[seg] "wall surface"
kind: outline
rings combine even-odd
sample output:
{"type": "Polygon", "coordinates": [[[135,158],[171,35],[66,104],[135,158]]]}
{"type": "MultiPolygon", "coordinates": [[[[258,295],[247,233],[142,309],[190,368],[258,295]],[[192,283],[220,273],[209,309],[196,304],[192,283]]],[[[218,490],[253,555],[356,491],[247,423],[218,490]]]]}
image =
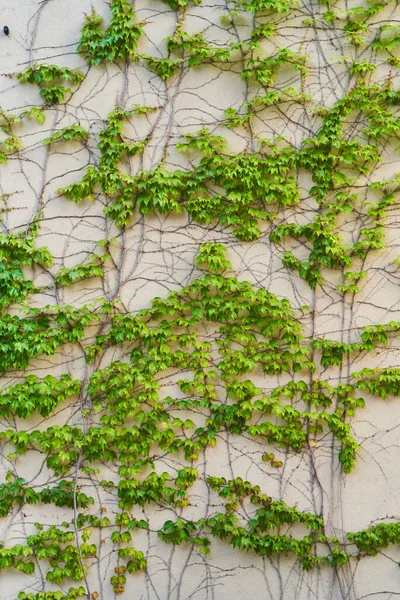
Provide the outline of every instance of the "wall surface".
{"type": "Polygon", "coordinates": [[[68,598],[158,600],[326,600],[389,600],[400,596],[400,462],[399,271],[399,77],[400,7],[397,1],[374,2],[261,0],[188,2],[76,0],[0,0],[1,28],[8,25],[9,35],[0,32],[1,77],[0,188],[0,364],[1,376],[0,541],[0,600],[68,598]],[[85,17],[93,8],[105,20],[100,26],[92,14],[78,52],[85,17]],[[68,68],[62,75],[38,70],[41,64],[68,68]],[[58,98],[45,94],[53,85],[66,87],[58,98]]]}

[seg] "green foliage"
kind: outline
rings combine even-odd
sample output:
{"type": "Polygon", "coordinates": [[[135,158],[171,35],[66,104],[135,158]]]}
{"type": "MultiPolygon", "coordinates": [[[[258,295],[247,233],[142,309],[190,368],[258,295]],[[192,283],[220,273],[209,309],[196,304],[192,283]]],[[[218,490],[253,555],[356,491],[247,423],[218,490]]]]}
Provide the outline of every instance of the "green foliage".
{"type": "MultiPolygon", "coordinates": [[[[296,322],[287,301],[281,301],[264,290],[254,291],[248,283],[216,275],[208,275],[202,280],[195,280],[189,287],[165,300],[155,300],[153,308],[142,311],[135,317],[122,315],[114,317],[108,335],[101,335],[88,357],[106,345],[135,341],[130,363],[115,362],[92,375],[88,390],[99,412],[101,427],[91,426],[85,433],[79,428],[53,426],[42,432],[36,431],[15,433],[9,430],[3,436],[21,455],[33,446],[47,453],[47,465],[56,475],[69,473],[80,453],[83,468],[94,461],[115,461],[121,454],[125,457],[119,469],[118,497],[123,510],[156,501],[183,507],[187,504],[186,491],[197,477],[197,471],[188,469],[178,472],[175,481],[166,473],[159,474],[155,472],[140,480],[133,476],[146,464],[151,467],[153,460],[148,453],[155,442],[165,451],[174,453],[183,450],[187,460],[195,460],[204,448],[215,445],[217,432],[223,427],[236,434],[245,433],[263,439],[268,443],[297,452],[304,449],[309,434],[322,432],[325,425],[340,440],[342,447],[339,457],[346,472],[352,469],[358,447],[344,419],[364,403],[352,395],[354,387],[341,385],[336,388],[323,382],[312,381],[311,387],[303,381],[295,382],[277,388],[267,397],[249,381],[238,380],[259,366],[267,373],[276,374],[314,368],[308,357],[309,350],[302,340],[301,328],[296,322]],[[210,345],[199,340],[192,334],[174,332],[175,328],[192,326],[205,320],[221,324],[220,331],[218,373],[211,370],[210,345]],[[159,400],[156,374],[172,367],[191,370],[195,373],[194,380],[184,379],[178,383],[185,398],[159,400]],[[172,417],[168,412],[174,407],[187,410],[191,407],[208,406],[211,416],[189,437],[182,433],[194,427],[193,422],[172,417]],[[227,405],[218,402],[216,393],[217,377],[224,383],[231,402],[227,405]],[[306,403],[315,406],[314,412],[302,411],[295,407],[295,398],[299,395],[306,403]],[[138,423],[134,428],[121,426],[127,417],[138,423]],[[151,399],[154,405],[144,410],[143,402],[151,399]],[[156,320],[161,320],[158,328],[148,326],[156,320]],[[235,348],[239,342],[243,350],[235,348]],[[273,422],[277,416],[280,424],[273,422]],[[162,318],[168,314],[168,322],[162,318]]],[[[76,392],[72,390],[62,390],[62,394],[76,392]]]]}
{"type": "MultiPolygon", "coordinates": [[[[398,104],[398,94],[390,89],[383,89],[377,86],[367,86],[363,83],[359,83],[324,116],[324,123],[316,137],[306,140],[297,160],[299,166],[311,171],[315,185],[311,188],[310,193],[314,195],[325,213],[316,216],[311,223],[300,225],[292,223],[281,223],[270,235],[271,240],[278,243],[287,236],[306,240],[313,245],[306,261],[300,261],[290,251],[286,251],[283,258],[283,265],[294,270],[314,288],[323,282],[322,268],[341,269],[351,267],[354,259],[360,258],[365,259],[369,251],[385,248],[384,222],[386,211],[395,201],[393,190],[397,192],[397,179],[371,184],[372,191],[383,192],[383,197],[378,203],[365,203],[366,225],[361,228],[358,240],[352,246],[346,246],[337,232],[337,223],[343,213],[354,211],[358,196],[346,190],[357,180],[349,180],[342,172],[342,168],[358,170],[360,174],[368,173],[379,156],[378,145],[366,144],[356,140],[347,140],[343,129],[345,121],[357,111],[361,118],[365,114],[366,126],[363,131],[370,139],[378,141],[390,136],[397,136],[399,132],[399,122],[385,105],[389,106],[398,104]]],[[[352,284],[339,286],[338,291],[355,293],[359,291],[357,284],[352,284]]]]}
{"type": "Polygon", "coordinates": [[[18,115],[10,113],[4,110],[0,111],[0,128],[7,136],[1,143],[2,150],[0,150],[0,165],[6,162],[9,155],[11,155],[22,149],[22,144],[20,139],[13,131],[15,126],[21,125],[24,118],[34,117],[39,123],[43,123],[45,119],[42,109],[34,107],[23,111],[18,115]]]}
{"type": "Polygon", "coordinates": [[[46,83],[51,83],[58,80],[69,81],[71,84],[76,85],[80,83],[83,79],[83,74],[78,71],[73,71],[66,67],[60,67],[56,65],[36,64],[29,67],[24,71],[18,74],[18,79],[21,84],[27,82],[41,86],[46,83]]]}
{"type": "Polygon", "coordinates": [[[240,48],[240,44],[236,42],[232,43],[229,47],[217,47],[210,45],[204,37],[202,33],[190,34],[183,31],[181,26],[178,24],[173,36],[167,37],[167,48],[170,53],[180,53],[183,57],[188,59],[187,62],[188,67],[193,67],[205,63],[223,63],[229,60],[232,52],[240,48]]]}
{"type": "Polygon", "coordinates": [[[21,123],[22,119],[21,117],[11,113],[9,113],[3,110],[0,113],[1,130],[7,134],[11,133],[11,129],[13,125],[17,125],[21,123]]]}
{"type": "Polygon", "coordinates": [[[81,39],[77,49],[81,53],[85,54],[85,59],[90,66],[97,66],[103,62],[108,61],[117,61],[127,59],[135,59],[137,44],[142,32],[142,25],[135,23],[135,14],[130,3],[126,0],[111,0],[110,9],[112,17],[110,23],[104,32],[102,28],[103,19],[97,14],[93,8],[90,15],[86,15],[81,34],[81,39]]]}
{"type": "MultiPolygon", "coordinates": [[[[27,546],[17,545],[9,549],[0,548],[0,569],[13,567],[27,574],[32,574],[35,570],[35,559],[49,562],[50,566],[46,573],[46,581],[60,585],[66,578],[75,581],[83,580],[83,572],[80,561],[80,555],[84,558],[96,556],[96,546],[85,542],[81,544],[79,552],[75,542],[75,534],[71,532],[66,532],[52,525],[46,530],[40,525],[38,533],[27,537],[27,546]]],[[[80,592],[72,590],[70,598],[79,597],[80,592]]]]}
{"type": "MultiPolygon", "coordinates": [[[[131,143],[124,142],[122,136],[124,121],[137,109],[125,110],[117,108],[109,114],[105,127],[99,134],[100,139],[98,145],[101,153],[101,157],[97,168],[92,167],[88,167],[81,182],[69,186],[60,190],[59,193],[64,195],[68,198],[77,202],[88,197],[93,200],[94,189],[96,184],[100,184],[105,194],[116,195],[123,187],[127,196],[132,190],[132,186],[129,186],[130,180],[127,176],[122,175],[118,169],[118,167],[123,155],[133,156],[143,151],[147,141],[139,141],[131,143]]],[[[125,201],[128,199],[123,196],[125,201]]],[[[125,212],[122,218],[125,218],[125,212]]]]}
{"type": "Polygon", "coordinates": [[[55,283],[60,286],[67,287],[79,281],[95,277],[103,277],[104,274],[102,265],[107,258],[111,257],[107,254],[99,256],[95,255],[89,263],[80,264],[70,268],[61,268],[55,276],[55,283]]]}
{"type": "Polygon", "coordinates": [[[148,113],[157,111],[159,107],[155,107],[140,105],[134,105],[132,110],[133,114],[138,115],[146,114],[148,113]]]}
{"type": "Polygon", "coordinates": [[[44,123],[46,118],[42,107],[33,107],[31,108],[23,111],[23,116],[28,118],[33,117],[39,124],[43,124],[44,123]]]}
{"type": "MultiPolygon", "coordinates": [[[[255,115],[259,112],[265,110],[265,108],[285,102],[290,102],[295,101],[303,104],[310,101],[311,97],[307,94],[299,93],[292,87],[277,91],[266,92],[263,96],[256,95],[253,99],[248,101],[243,104],[243,108],[246,112],[240,114],[237,110],[230,108],[225,111],[226,121],[226,125],[229,129],[241,126],[248,127],[255,115]]],[[[270,146],[276,149],[276,145],[271,141],[270,146]]],[[[277,142],[284,138],[277,137],[274,141],[277,142]]],[[[261,145],[265,141],[261,139],[259,141],[261,145]]]]}
{"type": "Polygon", "coordinates": [[[239,7],[251,12],[254,13],[261,11],[268,11],[282,13],[286,13],[297,4],[296,0],[235,0],[235,4],[239,7]]]}
{"type": "Polygon", "coordinates": [[[360,552],[370,555],[375,556],[380,549],[386,548],[391,544],[398,546],[400,542],[400,523],[395,522],[393,523],[381,523],[355,533],[349,532],[347,536],[350,542],[354,543],[356,545],[360,552]]]}
{"type": "Polygon", "coordinates": [[[49,105],[61,103],[64,99],[67,92],[72,92],[72,88],[67,88],[63,86],[49,86],[40,90],[40,94],[43,96],[45,103],[49,105]]]}
{"type": "Polygon", "coordinates": [[[161,58],[150,56],[151,55],[142,54],[141,57],[145,59],[148,67],[152,70],[164,81],[171,77],[178,71],[179,67],[183,61],[179,59],[174,60],[169,58],[161,58]]]}
{"type": "Polygon", "coordinates": [[[400,42],[400,29],[399,25],[386,24],[381,26],[380,30],[380,34],[378,38],[373,45],[373,49],[378,50],[383,50],[388,52],[392,56],[392,51],[396,49],[396,48],[400,42]]]}
{"type": "Polygon", "coordinates": [[[59,379],[48,374],[45,378],[41,379],[34,375],[28,375],[23,382],[9,387],[0,394],[0,416],[6,417],[13,413],[19,417],[25,419],[37,411],[43,417],[49,416],[57,406],[67,398],[74,396],[79,394],[81,386],[80,381],[72,379],[70,375],[62,375],[59,379]]]}
{"type": "Polygon", "coordinates": [[[308,261],[302,263],[294,258],[291,252],[286,252],[282,263],[289,268],[298,270],[300,277],[304,278],[309,284],[311,288],[315,288],[317,283],[321,284],[322,280],[320,268],[328,268],[347,267],[351,266],[351,260],[341,242],[340,238],[334,231],[333,213],[327,217],[316,216],[311,224],[304,225],[286,224],[279,225],[270,236],[271,241],[278,242],[285,236],[291,236],[297,239],[303,237],[313,243],[313,248],[308,257],[308,261]]]}
{"type": "Polygon", "coordinates": [[[80,508],[85,508],[94,503],[94,499],[89,497],[78,489],[75,491],[75,486],[73,481],[61,480],[54,488],[48,488],[38,491],[26,486],[25,480],[21,478],[14,478],[10,472],[7,483],[0,484],[0,517],[6,517],[14,505],[31,504],[36,504],[40,503],[47,504],[53,504],[59,507],[73,508],[75,502],[80,508]]]}
{"type": "MultiPolygon", "coordinates": [[[[323,18],[329,23],[333,23],[338,20],[340,25],[344,26],[344,30],[348,42],[356,47],[361,46],[365,43],[365,35],[368,30],[368,19],[374,16],[384,9],[392,0],[379,0],[375,2],[368,2],[369,6],[359,6],[348,9],[328,10],[323,14],[323,18]]],[[[379,48],[379,41],[371,45],[375,49],[379,48]]],[[[330,2],[327,2],[327,6],[330,7],[330,2]]],[[[381,27],[385,28],[386,26],[381,27]]]]}
{"type": "Polygon", "coordinates": [[[48,307],[41,311],[32,309],[25,318],[6,314],[0,320],[0,371],[3,372],[10,368],[17,369],[26,369],[31,358],[43,354],[49,356],[54,354],[58,348],[64,344],[76,342],[84,338],[86,326],[99,320],[99,315],[90,311],[90,307],[85,306],[80,309],[74,309],[68,306],[64,308],[57,307],[48,307]]]}
{"type": "Polygon", "coordinates": [[[12,304],[20,303],[30,294],[40,290],[32,281],[26,279],[22,268],[28,266],[41,265],[47,267],[51,264],[52,258],[48,249],[44,247],[36,248],[35,241],[37,234],[36,224],[34,223],[27,234],[6,234],[0,235],[0,315],[12,304]]]}
{"type": "MultiPolygon", "coordinates": [[[[147,419],[158,428],[157,422],[174,424],[185,429],[193,427],[192,422],[181,422],[168,416],[168,411],[175,405],[186,410],[193,406],[208,406],[211,412],[205,426],[199,427],[191,439],[182,440],[173,436],[173,429],[161,429],[157,435],[163,448],[173,452],[183,448],[187,459],[196,459],[203,448],[215,444],[216,433],[224,426],[236,434],[246,433],[297,453],[303,449],[311,432],[319,433],[326,427],[342,442],[341,460],[347,472],[354,466],[357,445],[344,418],[354,415],[356,407],[363,407],[363,402],[352,395],[355,387],[340,385],[336,388],[324,382],[313,381],[310,385],[302,381],[277,388],[267,397],[248,380],[243,382],[236,379],[260,367],[268,374],[316,369],[309,359],[309,349],[287,303],[262,290],[255,292],[248,283],[216,275],[207,275],[203,280],[196,280],[187,288],[165,300],[155,300],[152,309],[141,311],[136,317],[120,315],[114,317],[109,333],[98,338],[97,344],[87,351],[89,359],[105,345],[135,342],[130,364],[115,362],[107,368],[93,374],[89,389],[97,410],[105,411],[100,420],[107,426],[121,422],[126,418],[141,414],[142,384],[159,407],[157,411],[149,411],[147,419]],[[172,368],[189,368],[195,372],[194,380],[184,379],[178,384],[187,398],[179,400],[167,398],[165,407],[161,409],[156,373],[172,368]],[[221,357],[217,372],[210,362],[211,347],[192,335],[174,333],[176,327],[194,326],[204,321],[221,322],[218,346],[221,357]],[[218,380],[225,386],[230,401],[228,405],[217,403],[216,385],[218,380]],[[299,398],[318,409],[312,413],[294,407],[299,398]],[[162,321],[159,328],[148,328],[147,322],[154,323],[155,319],[162,321]],[[182,352],[187,345],[193,345],[193,353],[182,352]],[[114,389],[112,393],[104,393],[111,381],[114,389]],[[335,406],[331,400],[337,398],[336,407],[331,413],[326,410],[335,406]],[[293,401],[293,405],[282,403],[286,399],[293,401]],[[168,323],[162,320],[168,314],[168,323]],[[177,344],[181,349],[171,349],[177,344]],[[240,343],[240,350],[234,347],[240,343]],[[257,425],[250,423],[256,419],[257,425]]],[[[99,447],[100,457],[105,450],[113,458],[112,444],[119,442],[119,436],[107,428],[103,433],[92,430],[90,451],[95,452],[94,437],[105,436],[104,444],[99,447]]],[[[322,365],[331,364],[332,358],[326,356],[328,342],[335,348],[335,342],[323,340],[322,365]]],[[[147,497],[150,492],[136,484],[127,496],[141,494],[147,497]]],[[[173,489],[164,485],[164,493],[173,494],[173,489]]],[[[134,452],[131,460],[144,460],[134,452]]],[[[120,433],[125,445],[127,430],[120,433]]],[[[138,434],[144,444],[143,434],[139,428],[138,434]]],[[[339,361],[345,350],[340,347],[339,361]]],[[[316,339],[312,346],[319,348],[316,339]]],[[[131,453],[135,446],[130,442],[131,453]]]]}
{"type": "Polygon", "coordinates": [[[359,390],[366,391],[370,394],[380,397],[384,399],[389,395],[400,396],[400,369],[397,368],[373,369],[364,368],[360,373],[353,373],[353,377],[358,379],[356,386],[359,390]]]}
{"type": "Polygon", "coordinates": [[[73,125],[65,127],[57,131],[49,137],[41,141],[45,145],[53,144],[53,143],[61,141],[70,141],[85,140],[88,136],[88,132],[82,127],[78,123],[74,123],[73,125]]]}
{"type": "Polygon", "coordinates": [[[322,541],[325,536],[317,533],[323,528],[323,520],[319,517],[310,513],[306,513],[290,507],[281,501],[275,501],[265,494],[260,493],[260,488],[240,478],[228,481],[224,478],[208,477],[209,487],[219,495],[225,502],[225,513],[218,513],[207,519],[201,519],[197,522],[183,521],[167,521],[158,533],[162,540],[177,545],[190,541],[198,549],[201,554],[208,554],[210,542],[208,535],[225,540],[235,548],[254,552],[261,556],[269,556],[282,553],[294,553],[299,559],[300,563],[305,570],[309,570],[316,564],[323,562],[328,559],[315,555],[314,548],[316,540],[322,541]],[[243,501],[248,496],[251,504],[259,507],[252,518],[246,523],[247,527],[241,525],[238,517],[235,513],[239,503],[243,501]],[[312,531],[299,540],[291,536],[278,533],[280,527],[287,525],[291,526],[299,522],[312,531]]]}
{"type": "Polygon", "coordinates": [[[18,81],[22,84],[26,82],[40,86],[40,94],[44,99],[46,105],[57,104],[63,101],[67,92],[71,92],[71,89],[57,83],[61,81],[69,82],[73,85],[77,85],[82,82],[84,75],[79,71],[70,69],[66,67],[59,67],[56,65],[37,64],[28,67],[22,72],[17,74],[18,81]]]}
{"type": "Polygon", "coordinates": [[[168,171],[161,165],[153,171],[140,171],[134,176],[127,176],[119,171],[118,166],[124,153],[134,154],[143,150],[145,142],[135,142],[131,144],[121,141],[123,122],[132,112],[118,109],[110,114],[105,128],[100,134],[99,148],[102,154],[97,168],[89,167],[81,181],[58,191],[75,202],[93,197],[95,185],[100,184],[104,193],[112,199],[112,203],[105,210],[106,214],[113,218],[118,226],[125,226],[137,208],[144,214],[151,212],[182,212],[184,206],[189,214],[199,223],[210,223],[216,220],[233,227],[235,235],[242,240],[256,239],[260,234],[258,221],[273,218],[274,213],[265,209],[269,205],[291,206],[299,201],[298,191],[295,179],[290,173],[295,164],[296,154],[292,148],[278,151],[269,157],[259,154],[224,154],[225,140],[220,136],[215,136],[206,129],[185,136],[185,141],[177,145],[180,151],[197,151],[203,155],[197,167],[188,172],[178,170],[168,171]],[[223,189],[225,193],[215,194],[211,190],[215,185],[223,189]]]}
{"type": "Polygon", "coordinates": [[[386,324],[364,327],[361,333],[361,342],[348,343],[338,342],[321,338],[312,339],[312,347],[317,350],[321,351],[321,365],[325,367],[334,366],[340,366],[345,355],[350,353],[373,352],[378,344],[386,345],[390,339],[388,334],[395,333],[400,330],[400,323],[392,321],[386,324]]]}
{"type": "Polygon", "coordinates": [[[367,74],[376,70],[376,65],[367,61],[360,61],[362,62],[354,61],[349,70],[349,73],[352,75],[361,77],[365,77],[366,75],[367,74]]]}
{"type": "MultiPolygon", "coordinates": [[[[362,227],[359,239],[352,248],[346,248],[335,230],[337,221],[341,213],[353,210],[356,195],[345,191],[354,182],[344,175],[343,169],[353,169],[364,175],[379,157],[379,147],[356,140],[348,140],[344,133],[344,123],[356,109],[366,116],[365,134],[377,141],[384,136],[398,135],[399,122],[385,106],[398,103],[398,94],[389,90],[359,83],[349,94],[337,102],[324,118],[324,122],[316,137],[307,139],[299,153],[290,147],[278,150],[275,146],[269,155],[253,153],[229,154],[224,138],[213,134],[207,128],[186,136],[177,146],[179,151],[200,153],[200,162],[189,171],[167,171],[161,163],[154,171],[139,171],[135,176],[127,176],[118,169],[123,156],[141,154],[148,140],[127,143],[122,139],[123,122],[132,115],[132,110],[117,109],[111,113],[104,129],[100,134],[101,157],[97,167],[89,167],[81,181],[59,191],[77,202],[87,197],[92,198],[96,184],[100,184],[104,193],[113,201],[105,210],[120,226],[125,226],[138,207],[142,213],[175,211],[181,212],[184,207],[193,218],[201,223],[211,223],[216,219],[234,228],[235,235],[242,240],[251,240],[260,236],[259,221],[274,217],[276,213],[265,210],[266,205],[271,204],[276,208],[297,204],[299,200],[297,186],[291,171],[301,168],[311,172],[315,184],[310,191],[327,213],[316,217],[312,224],[299,226],[283,223],[270,237],[277,243],[284,236],[305,237],[314,247],[307,261],[300,263],[290,254],[285,255],[284,266],[297,269],[313,288],[322,281],[321,268],[338,268],[351,266],[353,257],[365,257],[367,252],[384,247],[382,221],[385,209],[393,202],[393,195],[387,195],[377,205],[367,211],[372,226],[362,227]],[[214,188],[222,189],[221,193],[209,192],[214,188]]],[[[288,88],[276,96],[258,96],[247,103],[245,115],[241,116],[233,108],[227,111],[231,127],[247,122],[255,107],[283,100],[282,93],[293,94],[288,88]]],[[[157,59],[159,65],[178,64],[171,59],[157,59]]],[[[180,45],[185,45],[186,34],[179,32],[180,45]]],[[[293,58],[287,54],[281,54],[279,60],[284,62],[293,58]]],[[[357,291],[357,287],[344,287],[341,291],[357,291]]],[[[294,93],[293,97],[300,101],[300,96],[294,93]]],[[[174,48],[177,41],[170,42],[174,48]]]]}
{"type": "Polygon", "coordinates": [[[168,5],[171,9],[176,10],[187,7],[191,4],[197,5],[201,4],[201,0],[163,0],[161,1],[168,5]]]}
{"type": "Polygon", "coordinates": [[[242,72],[242,77],[245,79],[254,79],[263,86],[268,87],[274,84],[277,73],[282,65],[290,65],[298,69],[303,76],[309,73],[305,67],[306,57],[296,53],[286,48],[283,48],[274,56],[261,59],[252,59],[247,63],[246,67],[242,72]]]}
{"type": "Polygon", "coordinates": [[[202,266],[212,272],[217,272],[231,269],[231,263],[225,258],[226,248],[222,244],[209,242],[201,245],[199,249],[199,252],[195,260],[195,264],[201,267],[202,266]]]}
{"type": "Polygon", "coordinates": [[[75,588],[71,587],[66,594],[58,591],[54,592],[45,592],[31,593],[27,594],[24,592],[20,592],[18,596],[18,600],[76,600],[74,599],[87,596],[85,588],[81,586],[79,588],[75,588]]]}
{"type": "MultiPolygon", "coordinates": [[[[133,516],[135,509],[153,505],[176,514],[157,531],[160,539],[173,545],[190,544],[205,556],[212,551],[211,537],[263,557],[293,555],[305,571],[327,563],[336,570],[351,560],[399,543],[399,523],[381,523],[347,536],[359,553],[351,554],[347,544],[326,537],[323,517],[274,499],[246,480],[211,476],[202,481],[214,506],[225,506],[196,521],[187,520],[184,511],[196,493],[205,451],[217,446],[221,435],[245,436],[258,442],[264,469],[276,476],[288,455],[309,453],[330,439],[344,474],[355,469],[359,447],[350,421],[366,404],[358,392],[383,399],[400,395],[400,370],[396,367],[365,369],[345,376],[343,367],[353,355],[373,353],[400,331],[397,321],[365,327],[356,343],[306,336],[288,300],[221,273],[232,268],[222,243],[201,243],[194,264],[210,273],[162,299],[156,297],[150,307],[133,315],[109,298],[94,305],[29,308],[28,297],[41,289],[29,279],[26,268],[45,269],[52,263],[48,249],[36,247],[37,217],[25,234],[5,233],[0,236],[0,371],[27,369],[33,357],[50,356],[67,344],[79,344],[89,364],[87,381],[74,380],[70,375],[37,377],[31,374],[0,393],[1,442],[15,450],[5,458],[12,467],[0,489],[0,518],[18,511],[25,505],[48,504],[73,511],[73,531],[37,524],[38,533],[9,549],[0,544],[0,566],[32,575],[39,560],[45,579],[65,591],[20,593],[20,600],[71,600],[89,595],[84,587],[64,589],[68,581],[85,581],[88,559],[99,558],[99,547],[89,541],[93,528],[105,534],[118,561],[110,581],[115,595],[124,593],[128,575],[147,570],[146,554],[132,546],[136,530],[151,531],[151,522],[133,516]],[[52,482],[43,487],[16,475],[19,458],[30,452],[41,453],[52,482]],[[49,418],[74,396],[79,396],[73,423],[20,428],[17,419],[49,418]],[[120,510],[111,516],[78,486],[82,475],[113,497],[120,510]],[[179,393],[165,397],[163,379],[173,373],[179,393]],[[250,379],[263,374],[280,379],[262,389],[250,379]],[[341,379],[325,376],[323,369],[339,367],[341,379]],[[170,459],[168,471],[160,471],[160,457],[170,459]],[[97,336],[88,339],[87,328],[98,324],[97,336]],[[105,480],[99,465],[115,473],[105,480]],[[16,305],[25,310],[24,316],[14,314],[16,305]]],[[[307,135],[299,147],[279,136],[269,140],[254,135],[256,119],[268,108],[286,113],[286,107],[297,102],[307,110],[314,99],[305,92],[307,56],[280,45],[269,55],[264,42],[279,32],[278,20],[298,5],[291,0],[237,0],[224,22],[235,31],[245,17],[249,36],[222,46],[207,41],[204,32],[183,31],[187,6],[201,0],[162,0],[178,14],[175,30],[166,40],[168,56],[161,58],[137,52],[146,23],[137,23],[130,1],[111,0],[108,27],[94,10],[85,17],[78,48],[91,68],[109,61],[142,61],[168,85],[168,79],[203,64],[220,66],[241,78],[246,91],[243,103],[226,109],[224,125],[252,139],[241,152],[231,152],[224,136],[205,127],[184,135],[174,147],[188,158],[187,169],[167,167],[167,149],[151,170],[134,170],[129,158],[136,156],[140,165],[153,130],[144,139],[128,140],[123,130],[129,121],[165,106],[117,106],[108,116],[98,138],[99,160],[87,167],[81,180],[58,191],[73,201],[93,200],[100,191],[105,197],[105,214],[124,229],[138,210],[142,215],[184,211],[199,224],[227,226],[241,242],[259,239],[263,222],[281,219],[269,237],[274,244],[286,244],[289,237],[302,246],[302,260],[285,247],[282,259],[283,267],[296,271],[312,290],[325,284],[324,270],[339,270],[343,283],[335,288],[342,294],[357,294],[367,274],[369,253],[385,248],[385,221],[400,189],[400,176],[370,184],[368,202],[362,201],[360,179],[371,174],[385,147],[400,135],[400,123],[396,111],[400,98],[389,77],[383,86],[369,83],[376,66],[357,52],[344,60],[353,85],[330,107],[311,107],[320,129],[307,135]],[[313,179],[307,200],[317,201],[312,218],[292,221],[286,209],[307,214],[300,203],[299,172],[313,179]],[[344,242],[340,231],[346,214],[362,222],[350,245],[344,242]],[[287,75],[296,82],[289,86],[279,83],[287,75]]],[[[308,27],[342,28],[347,42],[356,47],[365,45],[370,19],[388,4],[387,0],[340,11],[328,0],[322,21],[315,16],[302,22],[308,27]]],[[[83,82],[82,72],[44,64],[31,66],[17,75],[19,82],[37,84],[46,105],[61,103],[71,88],[83,82]]],[[[0,152],[0,163],[22,148],[15,130],[28,117],[44,123],[43,108],[32,107],[19,114],[0,111],[0,127],[5,135],[0,152]]],[[[71,268],[61,268],[53,279],[56,286],[69,286],[78,281],[104,276],[103,264],[111,255],[104,254],[71,268]]],[[[394,52],[400,40],[398,25],[384,24],[375,39],[372,49],[387,52],[389,65],[400,66],[394,52]]],[[[86,141],[89,133],[76,122],[43,139],[44,146],[63,141],[86,141]]]]}

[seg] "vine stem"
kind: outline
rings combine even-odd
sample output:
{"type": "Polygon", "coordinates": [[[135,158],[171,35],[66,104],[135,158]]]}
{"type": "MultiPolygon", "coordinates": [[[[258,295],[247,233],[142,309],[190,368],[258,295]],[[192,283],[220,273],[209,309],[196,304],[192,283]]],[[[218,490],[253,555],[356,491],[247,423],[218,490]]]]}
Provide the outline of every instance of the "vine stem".
{"type": "Polygon", "coordinates": [[[73,508],[74,514],[73,523],[78,553],[79,561],[82,571],[87,593],[88,600],[92,600],[92,595],[89,584],[86,572],[86,566],[83,560],[79,537],[79,533],[77,525],[78,510],[77,503],[77,499],[78,483],[79,473],[81,458],[81,452],[79,452],[77,461],[76,465],[76,469],[74,481],[73,500],[73,508]]]}

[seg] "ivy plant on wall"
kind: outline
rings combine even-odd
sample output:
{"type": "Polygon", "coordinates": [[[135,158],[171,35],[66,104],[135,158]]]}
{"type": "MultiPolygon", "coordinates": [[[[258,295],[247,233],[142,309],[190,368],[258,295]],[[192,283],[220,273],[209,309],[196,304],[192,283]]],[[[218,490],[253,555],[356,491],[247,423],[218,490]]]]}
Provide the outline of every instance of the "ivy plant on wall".
{"type": "Polygon", "coordinates": [[[56,19],[51,3],[43,3],[35,17],[28,58],[12,75],[14,108],[1,109],[0,172],[0,367],[1,371],[0,570],[0,597],[5,600],[107,600],[114,597],[171,600],[241,597],[300,598],[386,598],[400,593],[400,568],[390,572],[400,541],[400,520],[393,504],[364,507],[362,489],[375,464],[388,490],[397,489],[390,465],[396,443],[389,435],[400,425],[396,397],[400,395],[398,236],[400,101],[398,45],[400,9],[396,0],[371,0],[353,8],[338,0],[233,0],[221,5],[195,0],[98,1],[92,6],[72,2],[76,52],[72,58],[53,46],[46,59],[35,43],[45,13],[56,19]],[[374,584],[363,578],[363,564],[371,565],[377,564],[374,584]],[[235,569],[254,573],[230,584],[228,574],[235,569]]]}

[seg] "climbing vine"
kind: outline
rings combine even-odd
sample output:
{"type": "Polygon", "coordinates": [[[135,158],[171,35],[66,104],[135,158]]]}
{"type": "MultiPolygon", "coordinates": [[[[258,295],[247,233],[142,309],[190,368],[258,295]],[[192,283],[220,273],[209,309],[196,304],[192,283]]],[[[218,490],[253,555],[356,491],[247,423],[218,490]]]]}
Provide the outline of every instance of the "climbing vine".
{"type": "Polygon", "coordinates": [[[346,496],[346,486],[369,484],[376,463],[389,490],[394,488],[380,454],[396,452],[391,435],[398,425],[396,397],[400,396],[397,220],[400,177],[397,171],[400,117],[398,1],[372,0],[353,7],[339,1],[237,0],[216,6],[197,0],[161,0],[156,2],[100,1],[73,9],[76,41],[73,59],[52,50],[46,60],[35,46],[41,15],[52,8],[45,2],[36,15],[29,60],[23,59],[7,77],[28,100],[0,110],[1,217],[0,250],[0,450],[0,571],[6,582],[5,600],[105,600],[117,595],[164,599],[247,597],[241,582],[216,584],[231,570],[249,569],[263,577],[252,597],[353,598],[400,593],[400,579],[386,568],[400,542],[400,524],[396,505],[367,507],[353,489],[354,502],[346,496]],[[377,557],[377,582],[388,581],[378,593],[361,574],[368,557],[377,557]],[[390,423],[381,430],[380,412],[390,423]],[[238,562],[226,568],[225,556],[238,562]]]}

